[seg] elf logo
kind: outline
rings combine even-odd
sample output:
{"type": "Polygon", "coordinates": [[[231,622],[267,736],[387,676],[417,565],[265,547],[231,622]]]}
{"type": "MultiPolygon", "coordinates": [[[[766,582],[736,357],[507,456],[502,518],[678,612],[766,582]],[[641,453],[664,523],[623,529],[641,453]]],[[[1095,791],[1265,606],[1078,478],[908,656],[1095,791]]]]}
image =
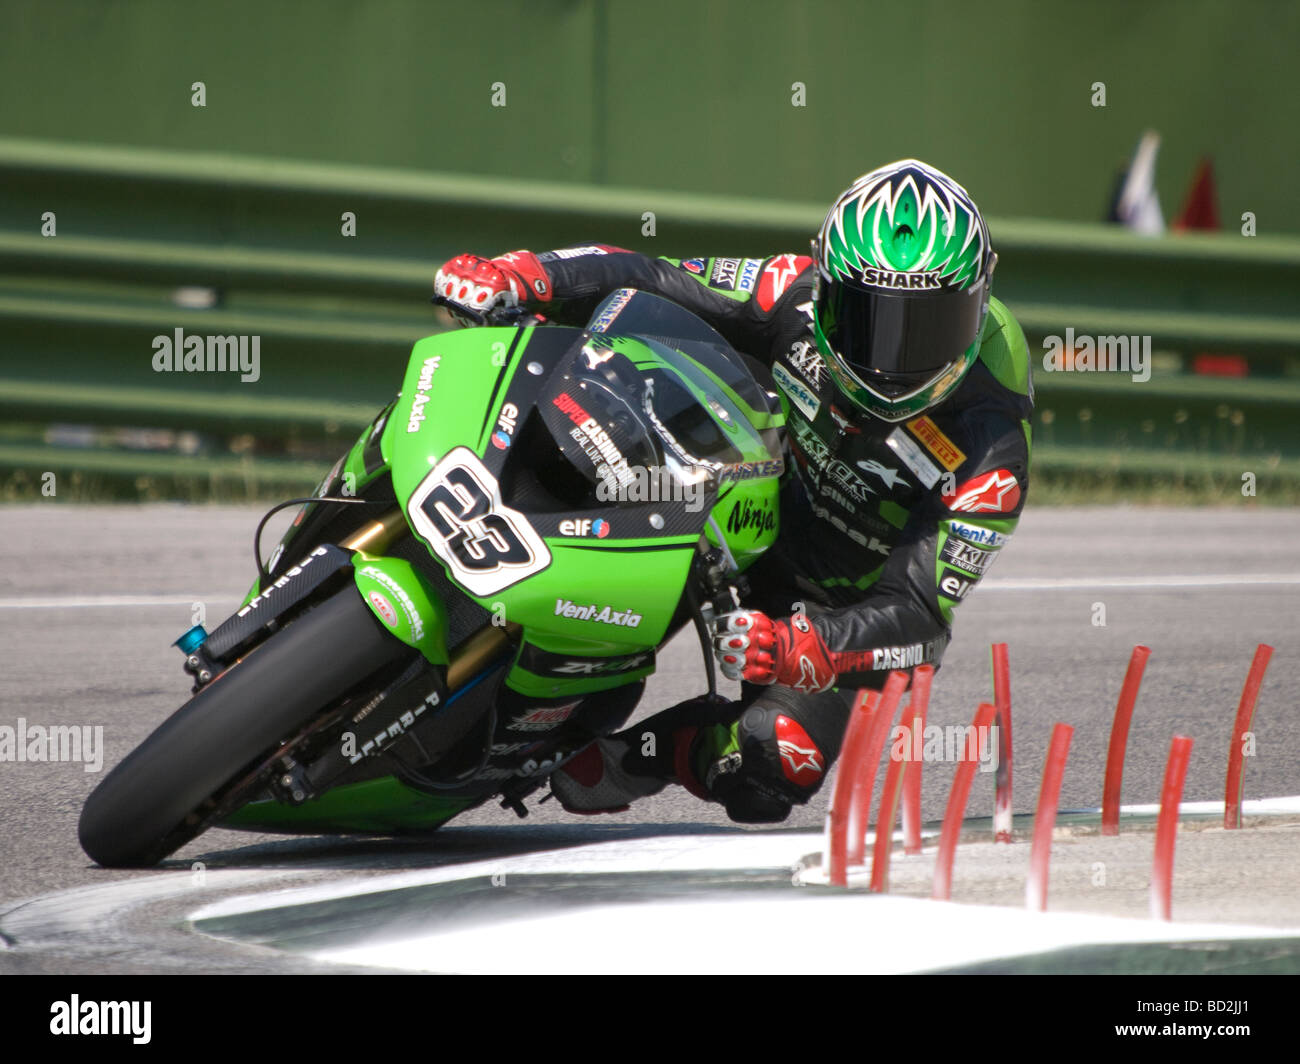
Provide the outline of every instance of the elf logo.
{"type": "Polygon", "coordinates": [[[585,536],[592,535],[601,539],[605,538],[610,534],[611,528],[610,523],[603,519],[565,519],[558,524],[560,535],[571,536],[585,536]]]}
{"type": "Polygon", "coordinates": [[[502,407],[495,431],[491,439],[493,446],[502,450],[507,449],[511,444],[513,435],[516,430],[516,424],[519,413],[518,408],[512,403],[505,403],[502,407]]]}

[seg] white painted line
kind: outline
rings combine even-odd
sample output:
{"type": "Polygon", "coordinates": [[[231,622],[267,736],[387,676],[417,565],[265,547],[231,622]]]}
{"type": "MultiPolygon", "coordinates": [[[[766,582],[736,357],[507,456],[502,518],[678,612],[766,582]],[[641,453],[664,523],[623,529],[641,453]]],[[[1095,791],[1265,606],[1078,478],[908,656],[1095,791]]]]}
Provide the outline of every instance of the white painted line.
{"type": "Polygon", "coordinates": [[[1186,588],[1236,586],[1291,586],[1300,584],[1300,574],[1239,574],[1183,575],[1176,574],[1167,576],[1051,578],[989,579],[979,585],[990,590],[1019,591],[1077,589],[1105,589],[1182,587],[1186,588]]]}
{"type": "MultiPolygon", "coordinates": [[[[987,579],[979,586],[996,591],[1025,591],[1087,589],[1201,588],[1243,586],[1259,587],[1300,585],[1300,573],[1290,574],[1238,574],[1139,576],[1135,577],[1113,576],[1067,578],[1037,578],[987,579]]],[[[0,609],[72,609],[106,607],[121,608],[187,605],[197,602],[239,602],[240,595],[222,592],[190,595],[171,594],[60,596],[28,596],[0,597],[0,609]]]]}
{"type": "Polygon", "coordinates": [[[241,596],[227,592],[188,595],[172,594],[63,596],[33,596],[0,598],[0,609],[72,609],[110,607],[152,607],[182,605],[189,606],[196,602],[211,603],[238,602],[241,596]]]}

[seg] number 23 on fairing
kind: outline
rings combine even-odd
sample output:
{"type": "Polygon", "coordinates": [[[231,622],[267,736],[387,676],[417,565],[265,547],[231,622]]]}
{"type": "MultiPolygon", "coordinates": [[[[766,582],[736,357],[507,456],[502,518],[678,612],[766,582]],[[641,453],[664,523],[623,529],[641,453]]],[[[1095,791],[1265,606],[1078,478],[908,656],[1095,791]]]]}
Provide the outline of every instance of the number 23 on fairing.
{"type": "Polygon", "coordinates": [[[477,597],[492,595],[548,567],[552,559],[548,547],[522,514],[504,505],[498,482],[469,447],[453,448],[430,472],[411,495],[406,508],[415,531],[448,566],[456,581],[477,597]]]}

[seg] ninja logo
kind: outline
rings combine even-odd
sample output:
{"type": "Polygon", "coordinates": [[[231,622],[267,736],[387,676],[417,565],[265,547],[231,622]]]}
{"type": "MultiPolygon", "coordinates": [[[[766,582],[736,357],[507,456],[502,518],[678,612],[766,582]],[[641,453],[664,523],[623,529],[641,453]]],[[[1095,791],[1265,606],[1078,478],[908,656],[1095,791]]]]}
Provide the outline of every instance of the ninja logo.
{"type": "Polygon", "coordinates": [[[727,531],[733,534],[748,531],[753,540],[776,530],[776,515],[769,506],[756,506],[746,499],[733,505],[727,523],[727,531]]]}

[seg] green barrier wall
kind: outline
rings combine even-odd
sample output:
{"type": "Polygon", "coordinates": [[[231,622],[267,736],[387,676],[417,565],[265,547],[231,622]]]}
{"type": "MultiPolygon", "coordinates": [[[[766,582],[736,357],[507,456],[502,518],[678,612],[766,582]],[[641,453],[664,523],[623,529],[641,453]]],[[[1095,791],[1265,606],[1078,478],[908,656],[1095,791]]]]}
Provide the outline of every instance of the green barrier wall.
{"type": "Polygon", "coordinates": [[[219,469],[236,481],[294,483],[365,423],[395,388],[412,341],[443,326],[427,305],[432,270],[451,253],[607,241],[658,255],[802,251],[832,196],[863,168],[910,153],[932,160],[964,180],[987,213],[1000,262],[994,288],[1026,326],[1039,394],[1034,428],[1038,469],[1132,471],[1160,478],[1253,470],[1300,484],[1300,340],[1300,223],[1293,202],[1300,143],[1294,135],[1300,4],[1280,3],[871,3],[497,3],[476,6],[394,0],[362,3],[0,2],[0,469],[68,468],[163,477],[219,469]],[[1116,167],[1148,125],[1164,133],[1160,189],[1168,214],[1177,208],[1197,154],[1215,155],[1225,233],[1148,239],[1098,224],[1116,167]],[[175,330],[261,337],[261,378],[253,385],[228,376],[154,373],[151,339],[175,330]],[[1042,372],[1043,339],[1072,327],[1078,334],[1150,335],[1155,355],[1150,379],[1042,372]],[[1217,379],[1188,372],[1199,353],[1241,357],[1249,376],[1217,379]],[[213,309],[180,309],[171,297],[179,285],[211,286],[213,309]],[[1240,211],[1255,211],[1259,236],[1239,235],[1240,211]],[[1107,107],[1091,107],[1092,82],[1106,82],[1107,107]],[[57,215],[57,237],[40,234],[45,211],[57,215]],[[193,82],[205,82],[206,107],[191,106],[193,82]],[[356,214],[356,236],[341,234],[342,212],[356,214]],[[792,104],[793,83],[802,82],[805,107],[792,104]],[[494,83],[503,85],[505,107],[492,106],[494,83]]]}
{"type": "Polygon", "coordinates": [[[913,154],[953,172],[991,215],[1096,221],[1105,211],[1115,170],[1148,126],[1164,134],[1158,184],[1167,215],[1177,211],[1200,154],[1215,158],[1223,217],[1236,230],[1242,211],[1255,212],[1260,233],[1300,232],[1292,177],[1300,168],[1300,138],[1295,137],[1300,6],[1288,0],[1095,0],[1089,3],[1036,0],[869,2],[502,0],[478,4],[399,0],[276,2],[261,0],[7,0],[0,5],[0,136],[283,157],[327,162],[825,202],[858,173],[887,160],[913,154]],[[205,82],[206,107],[192,107],[190,86],[205,82]],[[1091,106],[1095,82],[1106,85],[1106,107],[1091,106]],[[492,107],[493,84],[505,85],[505,107],[492,107]],[[804,84],[804,106],[792,105],[796,81],[804,84]]]}

